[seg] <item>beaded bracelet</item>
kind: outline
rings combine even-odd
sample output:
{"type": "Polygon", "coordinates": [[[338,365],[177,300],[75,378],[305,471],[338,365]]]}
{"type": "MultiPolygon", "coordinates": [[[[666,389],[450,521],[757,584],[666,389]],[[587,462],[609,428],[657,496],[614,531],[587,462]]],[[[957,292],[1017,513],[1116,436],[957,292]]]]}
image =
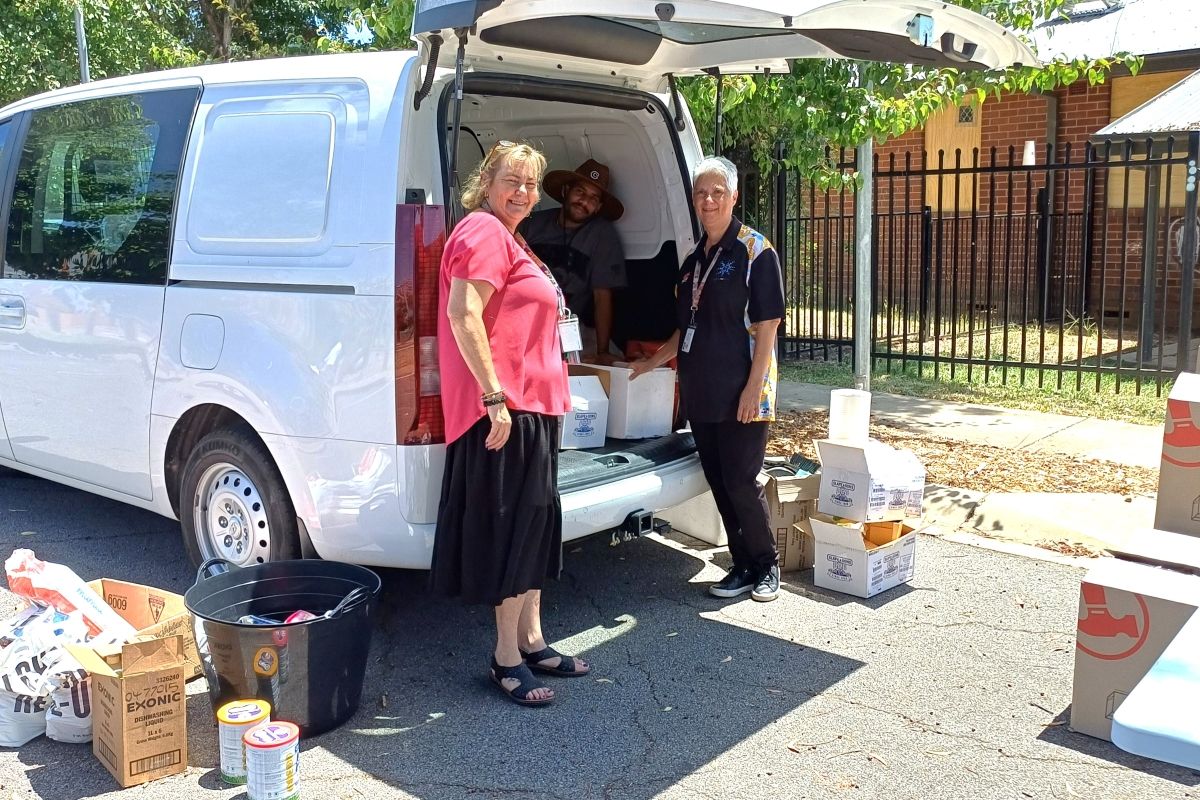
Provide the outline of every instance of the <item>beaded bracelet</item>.
{"type": "Polygon", "coordinates": [[[506,396],[503,390],[490,393],[484,393],[482,396],[482,402],[485,407],[490,407],[504,404],[506,400],[506,396]]]}

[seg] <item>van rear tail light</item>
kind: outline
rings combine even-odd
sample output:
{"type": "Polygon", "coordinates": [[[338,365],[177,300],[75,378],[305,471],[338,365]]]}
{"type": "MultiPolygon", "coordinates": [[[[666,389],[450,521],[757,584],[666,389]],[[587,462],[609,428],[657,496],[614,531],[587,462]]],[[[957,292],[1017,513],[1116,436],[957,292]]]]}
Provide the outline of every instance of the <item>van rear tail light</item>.
{"type": "Polygon", "coordinates": [[[438,358],[437,322],[440,261],[446,238],[443,206],[429,205],[397,205],[396,250],[395,381],[397,438],[399,444],[414,445],[444,442],[444,422],[441,409],[438,358]]]}
{"type": "Polygon", "coordinates": [[[419,384],[421,397],[440,396],[440,373],[438,367],[438,340],[436,336],[421,336],[419,342],[419,384]]]}

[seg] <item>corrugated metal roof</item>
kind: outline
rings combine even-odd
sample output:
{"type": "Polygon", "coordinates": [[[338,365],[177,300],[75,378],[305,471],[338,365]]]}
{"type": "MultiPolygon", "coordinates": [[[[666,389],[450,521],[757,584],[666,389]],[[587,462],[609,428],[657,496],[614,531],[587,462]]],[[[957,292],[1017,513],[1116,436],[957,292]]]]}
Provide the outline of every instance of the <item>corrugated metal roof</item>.
{"type": "Polygon", "coordinates": [[[1122,6],[1113,10],[1082,14],[1071,20],[1053,20],[1043,24],[1034,31],[1035,52],[1041,60],[1048,61],[1060,56],[1070,59],[1107,57],[1121,51],[1143,56],[1200,50],[1200,15],[1197,0],[1124,0],[1122,6]]]}
{"type": "Polygon", "coordinates": [[[1101,129],[1093,136],[1100,137],[1126,137],[1147,134],[1167,133],[1200,130],[1200,69],[1183,80],[1101,129]]]}

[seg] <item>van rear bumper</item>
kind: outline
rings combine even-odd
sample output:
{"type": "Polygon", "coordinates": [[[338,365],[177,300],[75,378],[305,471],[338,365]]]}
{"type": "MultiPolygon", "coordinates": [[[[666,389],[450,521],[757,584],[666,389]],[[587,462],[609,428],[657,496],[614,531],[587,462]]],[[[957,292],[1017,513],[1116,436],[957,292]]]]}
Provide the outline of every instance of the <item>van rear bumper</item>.
{"type": "MultiPolygon", "coordinates": [[[[437,491],[441,481],[444,447],[400,446],[326,440],[294,440],[287,437],[265,436],[267,442],[283,473],[298,514],[305,524],[314,549],[323,558],[380,567],[426,569],[430,566],[434,541],[437,491]]],[[[563,495],[564,542],[619,526],[630,513],[639,510],[660,511],[708,491],[698,458],[694,453],[648,472],[563,495]]]]}

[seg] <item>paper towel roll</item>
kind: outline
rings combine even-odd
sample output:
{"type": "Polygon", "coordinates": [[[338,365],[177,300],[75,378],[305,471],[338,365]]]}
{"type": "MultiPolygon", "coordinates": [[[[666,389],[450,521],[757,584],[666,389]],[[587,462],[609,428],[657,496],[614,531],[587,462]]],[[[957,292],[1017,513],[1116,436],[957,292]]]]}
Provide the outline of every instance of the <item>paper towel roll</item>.
{"type": "Polygon", "coordinates": [[[871,401],[871,392],[852,389],[836,389],[831,391],[828,436],[832,440],[858,445],[865,445],[869,437],[869,425],[871,401]]]}

